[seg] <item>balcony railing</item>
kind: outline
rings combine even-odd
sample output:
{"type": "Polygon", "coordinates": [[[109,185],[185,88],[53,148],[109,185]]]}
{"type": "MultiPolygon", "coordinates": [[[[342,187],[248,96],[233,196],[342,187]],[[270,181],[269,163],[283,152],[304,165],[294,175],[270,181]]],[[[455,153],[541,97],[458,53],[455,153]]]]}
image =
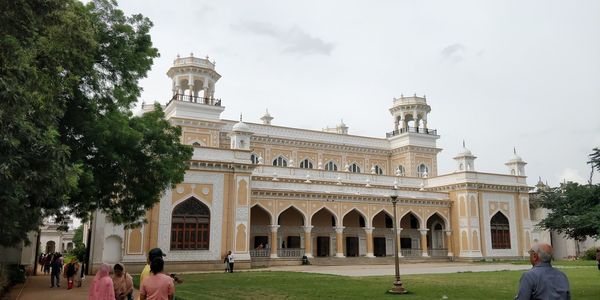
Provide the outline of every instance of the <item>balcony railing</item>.
{"type": "Polygon", "coordinates": [[[409,127],[405,128],[400,128],[391,132],[388,132],[386,135],[387,138],[406,133],[418,133],[432,135],[437,135],[437,131],[436,129],[432,129],[415,127],[409,127]]]}
{"type": "Polygon", "coordinates": [[[303,256],[305,252],[304,249],[300,248],[281,248],[277,250],[277,253],[278,257],[301,257],[303,256]]]}
{"type": "Polygon", "coordinates": [[[401,248],[401,252],[403,257],[418,257],[422,256],[422,250],[420,249],[405,248],[401,248]]]}
{"type": "Polygon", "coordinates": [[[176,100],[181,101],[194,103],[210,105],[217,106],[221,106],[221,99],[212,98],[204,97],[200,97],[188,95],[180,94],[178,93],[174,95],[170,101],[176,100]]]}
{"type": "Polygon", "coordinates": [[[448,249],[445,249],[442,248],[438,249],[428,249],[428,255],[431,257],[444,257],[448,256],[448,249]]]}
{"type": "Polygon", "coordinates": [[[269,257],[270,255],[270,249],[251,249],[250,252],[250,256],[253,257],[269,257]]]}

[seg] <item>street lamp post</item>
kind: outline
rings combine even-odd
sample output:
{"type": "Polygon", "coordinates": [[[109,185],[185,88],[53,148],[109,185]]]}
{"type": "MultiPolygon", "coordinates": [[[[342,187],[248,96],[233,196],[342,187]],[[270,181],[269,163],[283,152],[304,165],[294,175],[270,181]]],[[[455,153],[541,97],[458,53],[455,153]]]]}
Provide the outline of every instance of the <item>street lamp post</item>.
{"type": "Polygon", "coordinates": [[[394,187],[392,191],[391,200],[393,205],[394,221],[394,245],[393,250],[394,248],[395,264],[395,280],[393,284],[394,285],[392,289],[388,291],[388,293],[397,294],[404,294],[408,292],[403,286],[402,282],[400,278],[399,265],[399,260],[398,251],[401,249],[398,249],[398,237],[396,205],[398,201],[398,197],[396,193],[396,188],[394,187]]]}

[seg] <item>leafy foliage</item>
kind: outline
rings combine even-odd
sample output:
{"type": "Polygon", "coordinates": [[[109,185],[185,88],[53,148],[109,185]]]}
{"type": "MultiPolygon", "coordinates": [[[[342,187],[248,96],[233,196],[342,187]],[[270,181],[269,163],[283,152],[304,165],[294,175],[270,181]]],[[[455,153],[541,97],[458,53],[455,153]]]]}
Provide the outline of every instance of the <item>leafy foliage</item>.
{"type": "Polygon", "coordinates": [[[53,215],[59,224],[69,213],[86,220],[91,212],[98,209],[108,214],[115,223],[134,224],[140,222],[146,210],[157,201],[162,190],[182,180],[187,161],[191,156],[192,148],[179,144],[180,129],[169,126],[159,105],[154,112],[138,117],[132,117],[131,109],[141,92],[137,81],[145,76],[158,52],[152,45],[149,33],[152,23],[141,15],[127,16],[116,8],[115,1],[99,0],[84,4],[74,0],[0,0],[0,129],[0,211],[0,245],[11,245],[26,239],[26,232],[37,229],[44,217],[53,215]]]}
{"type": "Polygon", "coordinates": [[[556,231],[567,234],[571,238],[578,240],[583,240],[588,237],[596,238],[600,238],[600,185],[581,185],[577,183],[569,182],[558,188],[551,188],[541,192],[541,206],[549,210],[548,216],[539,223],[543,228],[556,231]]]}

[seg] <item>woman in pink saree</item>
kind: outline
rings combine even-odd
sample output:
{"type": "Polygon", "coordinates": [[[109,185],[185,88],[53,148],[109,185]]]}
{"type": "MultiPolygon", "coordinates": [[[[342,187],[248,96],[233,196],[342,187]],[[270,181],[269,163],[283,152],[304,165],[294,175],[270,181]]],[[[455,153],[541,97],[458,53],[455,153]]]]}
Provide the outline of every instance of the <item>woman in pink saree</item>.
{"type": "Polygon", "coordinates": [[[110,276],[109,277],[110,266],[104,263],[99,269],[96,274],[91,284],[89,292],[89,300],[114,300],[115,298],[113,282],[110,276]]]}

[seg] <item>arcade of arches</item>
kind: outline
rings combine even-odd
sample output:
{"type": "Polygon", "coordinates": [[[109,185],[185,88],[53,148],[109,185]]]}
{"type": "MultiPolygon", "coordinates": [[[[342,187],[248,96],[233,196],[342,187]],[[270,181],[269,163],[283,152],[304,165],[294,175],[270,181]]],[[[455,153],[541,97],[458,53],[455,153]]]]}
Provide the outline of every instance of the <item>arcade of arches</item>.
{"type": "MultiPolygon", "coordinates": [[[[309,212],[305,212],[300,205],[289,205],[281,210],[278,214],[266,208],[270,206],[256,203],[252,207],[250,213],[250,245],[254,249],[250,251],[252,257],[292,257],[305,255],[309,257],[381,257],[394,255],[393,214],[391,207],[381,208],[369,214],[364,212],[364,207],[350,207],[343,213],[338,213],[336,208],[323,205],[309,212]]],[[[417,214],[414,209],[398,208],[400,255],[405,257],[416,256],[447,256],[451,233],[446,216],[449,211],[442,209],[428,210],[418,209],[424,214],[417,214]]]]}

